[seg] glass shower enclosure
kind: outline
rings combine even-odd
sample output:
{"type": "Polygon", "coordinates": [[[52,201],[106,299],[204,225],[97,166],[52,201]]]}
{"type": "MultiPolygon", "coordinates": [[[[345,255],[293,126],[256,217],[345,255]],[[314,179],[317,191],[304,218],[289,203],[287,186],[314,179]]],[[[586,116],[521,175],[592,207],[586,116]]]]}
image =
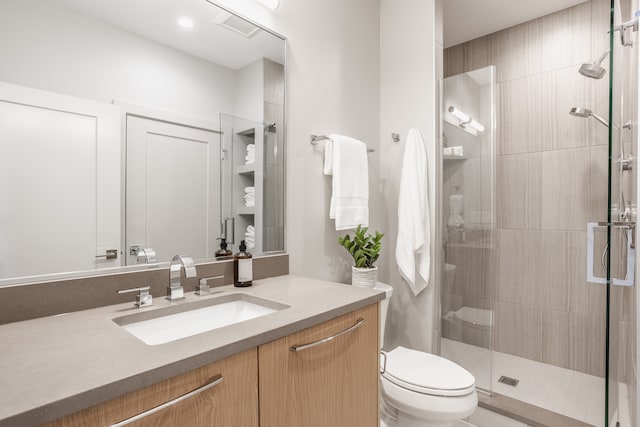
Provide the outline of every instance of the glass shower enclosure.
{"type": "Polygon", "coordinates": [[[583,66],[529,69],[512,58],[508,58],[527,72],[510,80],[493,65],[445,77],[440,84],[440,156],[437,186],[439,190],[438,245],[439,308],[436,313],[440,339],[435,345],[442,355],[468,369],[475,377],[482,406],[496,395],[593,425],[626,425],[638,418],[635,414],[637,294],[635,286],[635,229],[637,192],[638,92],[638,1],[611,0],[611,7],[592,0],[592,44],[585,49],[594,58],[584,58],[583,66]],[[594,24],[596,13],[609,14],[609,33],[594,24]]]}

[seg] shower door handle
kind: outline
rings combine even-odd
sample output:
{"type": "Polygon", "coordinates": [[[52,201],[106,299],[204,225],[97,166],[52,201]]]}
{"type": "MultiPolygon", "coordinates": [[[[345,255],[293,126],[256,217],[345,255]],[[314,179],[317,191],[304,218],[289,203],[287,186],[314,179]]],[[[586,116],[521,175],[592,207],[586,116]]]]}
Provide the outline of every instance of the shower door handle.
{"type": "MultiPolygon", "coordinates": [[[[611,222],[611,228],[618,229],[625,233],[626,265],[626,274],[624,278],[611,278],[611,283],[615,285],[626,286],[633,286],[635,282],[635,222],[611,222]]],[[[595,248],[595,232],[596,228],[607,228],[608,222],[587,222],[587,282],[606,284],[606,277],[596,276],[594,271],[595,261],[595,256],[594,252],[595,248]]],[[[605,246],[601,258],[604,270],[607,268],[605,259],[606,251],[610,249],[605,246]]]]}

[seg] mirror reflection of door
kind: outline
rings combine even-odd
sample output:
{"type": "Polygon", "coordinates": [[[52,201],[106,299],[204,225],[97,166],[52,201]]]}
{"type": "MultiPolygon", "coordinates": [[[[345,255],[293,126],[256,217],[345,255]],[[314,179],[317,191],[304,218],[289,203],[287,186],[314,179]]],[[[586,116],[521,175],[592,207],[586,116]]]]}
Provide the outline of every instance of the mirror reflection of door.
{"type": "Polygon", "coordinates": [[[219,234],[220,212],[219,188],[220,184],[220,139],[217,131],[192,126],[188,123],[178,123],[143,117],[128,115],[126,125],[127,162],[126,167],[126,239],[127,265],[136,264],[135,248],[151,248],[157,253],[157,262],[168,262],[175,254],[188,255],[195,259],[213,258],[216,247],[216,238],[219,234]]]}
{"type": "Polygon", "coordinates": [[[120,110],[116,106],[0,82],[0,204],[0,278],[27,276],[83,270],[120,265],[120,255],[115,260],[104,257],[106,250],[120,251],[120,181],[118,167],[120,160],[120,110]]]}

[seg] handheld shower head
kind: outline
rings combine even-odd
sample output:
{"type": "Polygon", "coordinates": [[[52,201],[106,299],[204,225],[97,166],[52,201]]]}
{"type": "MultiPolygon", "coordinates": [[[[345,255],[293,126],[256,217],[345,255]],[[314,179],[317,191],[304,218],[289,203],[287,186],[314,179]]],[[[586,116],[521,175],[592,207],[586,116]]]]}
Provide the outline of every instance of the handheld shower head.
{"type": "Polygon", "coordinates": [[[585,108],[576,107],[572,107],[569,113],[571,115],[577,117],[585,118],[592,117],[602,124],[607,127],[609,126],[607,121],[590,110],[585,108]]]}
{"type": "Polygon", "coordinates": [[[600,65],[608,55],[610,51],[606,50],[597,60],[592,63],[586,63],[581,66],[579,70],[579,73],[587,77],[597,79],[601,79],[607,71],[600,65]]]}

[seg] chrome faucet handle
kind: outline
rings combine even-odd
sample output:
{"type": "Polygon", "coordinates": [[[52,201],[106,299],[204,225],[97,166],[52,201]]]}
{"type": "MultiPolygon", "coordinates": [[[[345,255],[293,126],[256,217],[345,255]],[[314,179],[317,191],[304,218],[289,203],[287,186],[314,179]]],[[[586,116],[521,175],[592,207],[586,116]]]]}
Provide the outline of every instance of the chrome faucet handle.
{"type": "Polygon", "coordinates": [[[137,292],[135,306],[139,307],[148,306],[152,305],[152,296],[150,293],[150,286],[143,286],[145,287],[140,287],[124,289],[118,290],[117,293],[120,294],[133,292],[137,292]]]}
{"type": "Polygon", "coordinates": [[[211,293],[210,288],[208,282],[214,280],[223,279],[224,281],[224,275],[220,275],[218,276],[217,276],[202,278],[199,281],[199,283],[196,288],[196,295],[202,296],[203,295],[209,294],[211,293]]]}

